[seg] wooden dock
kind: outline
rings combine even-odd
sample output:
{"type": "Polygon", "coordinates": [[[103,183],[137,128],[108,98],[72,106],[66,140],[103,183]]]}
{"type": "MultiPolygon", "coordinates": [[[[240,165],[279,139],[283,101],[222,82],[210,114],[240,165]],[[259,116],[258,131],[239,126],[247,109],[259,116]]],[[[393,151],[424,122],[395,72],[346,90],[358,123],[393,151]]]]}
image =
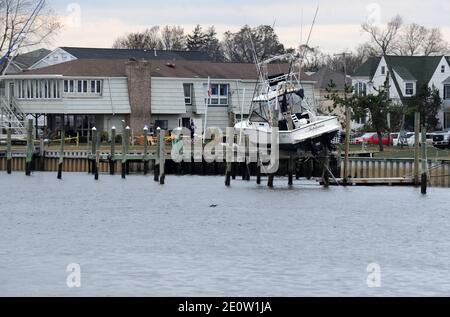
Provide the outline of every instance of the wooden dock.
{"type": "MultiPolygon", "coordinates": [[[[397,178],[352,178],[348,179],[348,185],[351,186],[414,186],[414,179],[411,177],[399,177],[397,178]]],[[[340,178],[335,180],[336,182],[331,181],[329,185],[335,185],[344,186],[344,179],[340,178]]]]}

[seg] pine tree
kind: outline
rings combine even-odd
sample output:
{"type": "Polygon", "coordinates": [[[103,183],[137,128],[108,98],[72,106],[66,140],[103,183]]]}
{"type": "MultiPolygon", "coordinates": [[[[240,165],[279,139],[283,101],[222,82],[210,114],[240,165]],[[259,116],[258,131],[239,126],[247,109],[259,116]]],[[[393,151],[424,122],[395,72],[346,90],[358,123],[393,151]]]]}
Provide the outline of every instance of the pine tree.
{"type": "Polygon", "coordinates": [[[192,34],[188,35],[187,38],[187,49],[190,51],[201,51],[205,49],[207,35],[202,31],[202,27],[198,24],[192,33],[192,34]]]}

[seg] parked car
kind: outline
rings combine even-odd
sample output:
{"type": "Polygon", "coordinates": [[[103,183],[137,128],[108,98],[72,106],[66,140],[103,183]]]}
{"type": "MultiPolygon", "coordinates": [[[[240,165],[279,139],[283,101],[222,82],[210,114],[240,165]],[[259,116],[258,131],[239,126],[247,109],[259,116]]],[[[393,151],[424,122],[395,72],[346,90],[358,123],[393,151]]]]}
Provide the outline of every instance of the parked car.
{"type": "Polygon", "coordinates": [[[376,133],[366,133],[360,137],[355,138],[355,142],[354,143],[358,145],[364,143],[369,143],[369,141],[373,139],[376,135],[376,133]]]}
{"type": "Polygon", "coordinates": [[[403,140],[401,140],[401,133],[395,133],[391,134],[393,140],[392,141],[393,146],[407,146],[408,144],[408,139],[415,135],[414,134],[413,132],[404,132],[403,140]],[[403,145],[402,143],[403,141],[403,145]]]}
{"type": "Polygon", "coordinates": [[[439,149],[450,149],[450,129],[447,130],[443,132],[435,132],[433,136],[433,146],[439,149]]]}
{"type": "MultiPolygon", "coordinates": [[[[426,137],[427,139],[427,145],[433,145],[434,137],[435,133],[427,133],[426,137]]],[[[408,139],[408,146],[413,147],[415,146],[415,134],[414,134],[409,138],[408,139]]]]}

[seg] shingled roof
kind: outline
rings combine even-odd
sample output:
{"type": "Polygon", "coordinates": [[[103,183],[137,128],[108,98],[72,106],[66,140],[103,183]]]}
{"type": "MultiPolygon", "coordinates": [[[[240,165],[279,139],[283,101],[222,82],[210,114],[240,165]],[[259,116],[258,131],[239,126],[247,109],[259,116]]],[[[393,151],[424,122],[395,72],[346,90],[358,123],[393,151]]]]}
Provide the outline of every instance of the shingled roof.
{"type": "Polygon", "coordinates": [[[331,81],[336,85],[335,89],[340,90],[345,90],[345,82],[348,86],[352,86],[352,79],[348,77],[344,80],[344,73],[339,73],[334,71],[327,67],[324,67],[310,76],[310,79],[316,82],[315,88],[324,89],[328,88],[331,81]]]}
{"type": "Polygon", "coordinates": [[[381,57],[370,57],[367,61],[358,68],[353,76],[354,77],[368,77],[372,79],[376,71],[381,60],[381,57]]]}
{"type": "Polygon", "coordinates": [[[21,54],[15,57],[14,62],[16,65],[23,69],[27,69],[48,55],[51,51],[46,49],[39,49],[27,53],[21,54]]]}
{"type": "MultiPolygon", "coordinates": [[[[150,64],[152,77],[194,78],[206,78],[210,77],[216,79],[256,80],[258,75],[254,64],[236,63],[215,63],[207,61],[175,61],[169,60],[163,61],[149,61],[150,64]]],[[[125,65],[130,60],[94,59],[80,59],[39,69],[31,70],[17,75],[19,76],[28,75],[56,75],[72,77],[126,77],[126,70],[125,65]]],[[[270,64],[268,73],[273,74],[285,73],[289,71],[290,66],[287,64],[270,64]]],[[[303,74],[302,77],[304,81],[312,81],[310,76],[303,74]]]]}
{"type": "Polygon", "coordinates": [[[71,47],[59,47],[73,56],[79,59],[128,59],[132,58],[150,60],[180,60],[203,61],[207,61],[211,59],[206,52],[194,51],[178,51],[156,50],[128,49],[95,48],[71,47]]]}

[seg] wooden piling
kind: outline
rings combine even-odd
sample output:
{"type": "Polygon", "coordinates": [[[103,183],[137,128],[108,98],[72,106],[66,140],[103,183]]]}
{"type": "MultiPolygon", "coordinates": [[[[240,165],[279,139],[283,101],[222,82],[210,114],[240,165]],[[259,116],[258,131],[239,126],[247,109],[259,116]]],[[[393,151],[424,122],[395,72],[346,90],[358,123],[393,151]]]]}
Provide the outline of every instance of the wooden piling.
{"type": "Polygon", "coordinates": [[[61,180],[62,179],[62,175],[64,162],[64,154],[65,136],[65,132],[64,127],[61,132],[61,137],[60,150],[59,157],[58,168],[57,179],[61,180]]]}
{"type": "Polygon", "coordinates": [[[115,175],[115,148],[116,132],[116,128],[114,125],[111,130],[111,152],[109,158],[110,175],[115,175]]]}
{"type": "Polygon", "coordinates": [[[128,125],[124,130],[123,134],[122,147],[122,164],[121,173],[122,179],[126,179],[128,163],[127,158],[129,150],[130,136],[130,128],[128,125]]]}
{"type": "Polygon", "coordinates": [[[148,148],[149,144],[148,139],[148,134],[149,130],[147,126],[145,126],[144,129],[144,148],[143,159],[144,171],[144,175],[147,175],[148,173],[149,168],[148,163],[148,148]]]}
{"type": "MultiPolygon", "coordinates": [[[[328,148],[325,144],[323,151],[322,150],[322,155],[323,157],[321,158],[322,164],[322,180],[325,188],[328,188],[330,185],[330,179],[329,181],[330,175],[330,170],[329,153],[328,148]]],[[[348,176],[350,175],[346,174],[348,178],[348,176]]]]}
{"type": "Polygon", "coordinates": [[[428,174],[428,170],[427,172],[428,167],[427,154],[427,139],[425,126],[422,126],[422,165],[421,186],[421,192],[424,196],[425,195],[427,194],[428,174]]]}
{"type": "Polygon", "coordinates": [[[92,128],[92,141],[91,158],[92,172],[94,175],[94,177],[97,181],[98,179],[98,167],[96,157],[97,153],[98,133],[97,129],[95,128],[96,127],[92,128]]]}
{"type": "Polygon", "coordinates": [[[165,143],[165,133],[167,133],[163,130],[161,130],[159,136],[159,140],[160,148],[159,146],[160,151],[159,158],[160,159],[159,166],[159,174],[160,184],[163,185],[165,184],[165,176],[166,178],[165,169],[166,156],[165,143]]]}
{"type": "Polygon", "coordinates": [[[249,135],[245,135],[244,141],[245,148],[245,152],[244,150],[245,156],[245,180],[247,181],[251,181],[251,174],[250,167],[251,159],[250,146],[250,142],[249,135]]]}
{"type": "Polygon", "coordinates": [[[7,130],[7,151],[6,155],[7,159],[7,174],[11,174],[12,172],[12,149],[11,132],[11,128],[10,126],[7,130]]]}
{"type": "Polygon", "coordinates": [[[96,165],[95,174],[95,180],[99,180],[99,176],[100,162],[100,152],[98,149],[95,154],[95,167],[96,165]]]}
{"type": "Polygon", "coordinates": [[[234,146],[234,128],[227,128],[227,140],[228,145],[226,151],[226,165],[225,180],[225,184],[227,187],[231,186],[231,180],[233,172],[233,167],[234,149],[233,144],[234,146]]]}
{"type": "Polygon", "coordinates": [[[419,172],[420,166],[419,168],[420,144],[420,122],[421,118],[419,112],[415,112],[415,131],[414,129],[415,136],[415,144],[414,149],[415,147],[414,158],[414,182],[416,186],[419,185],[419,172]]]}
{"type": "MultiPolygon", "coordinates": [[[[161,141],[161,130],[158,126],[156,133],[157,143],[154,168],[154,180],[155,182],[159,182],[160,180],[160,164],[161,144],[160,139],[161,141]]],[[[191,163],[191,173],[193,173],[193,164],[194,160],[192,160],[191,163]]]]}
{"type": "Polygon", "coordinates": [[[45,171],[45,145],[44,140],[42,137],[40,140],[40,147],[39,164],[39,170],[41,171],[45,171]]]}
{"type": "Polygon", "coordinates": [[[345,147],[345,151],[344,166],[343,171],[344,169],[344,176],[343,185],[346,186],[348,185],[349,160],[350,148],[350,143],[351,123],[351,111],[350,107],[347,106],[346,111],[346,130],[345,147]]]}
{"type": "MultiPolygon", "coordinates": [[[[279,145],[278,144],[278,134],[274,132],[278,131],[276,130],[279,126],[278,118],[279,116],[279,110],[274,110],[272,114],[272,123],[271,144],[271,157],[273,157],[272,153],[275,151],[274,147],[279,145]]],[[[269,189],[274,187],[274,180],[275,174],[270,172],[268,180],[268,185],[269,189]]],[[[278,150],[280,149],[275,149],[278,150]]]]}
{"type": "Polygon", "coordinates": [[[26,159],[26,176],[30,176],[31,174],[32,167],[33,151],[34,147],[33,142],[33,119],[29,119],[28,121],[27,138],[26,159]]]}
{"type": "Polygon", "coordinates": [[[293,186],[294,168],[294,162],[293,155],[291,154],[289,155],[288,168],[288,186],[293,186]]]}

